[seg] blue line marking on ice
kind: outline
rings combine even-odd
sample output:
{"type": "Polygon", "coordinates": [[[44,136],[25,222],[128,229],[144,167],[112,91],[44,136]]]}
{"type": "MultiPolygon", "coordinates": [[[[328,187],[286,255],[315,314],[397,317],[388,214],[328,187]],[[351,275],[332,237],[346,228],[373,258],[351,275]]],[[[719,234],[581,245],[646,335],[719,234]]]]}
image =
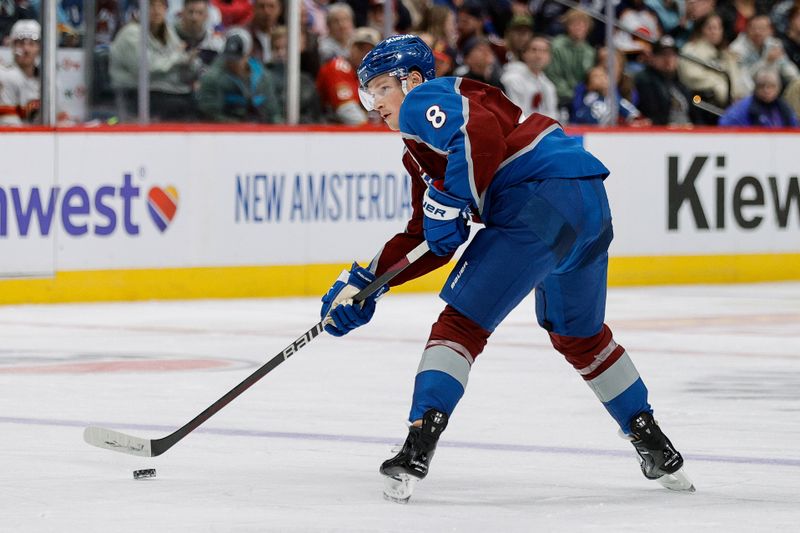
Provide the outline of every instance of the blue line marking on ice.
{"type": "MultiPolygon", "coordinates": [[[[398,438],[392,438],[314,433],[281,432],[223,428],[198,428],[194,432],[225,436],[239,436],[261,438],[276,438],[300,440],[391,445],[398,445],[398,438]]],[[[443,440],[439,447],[529,453],[575,455],[631,458],[631,451],[611,450],[587,449],[567,447],[455,441],[443,440]]],[[[83,427],[94,425],[111,429],[126,430],[158,431],[167,434],[175,430],[172,426],[157,425],[110,423],[105,422],[89,423],[84,421],[7,417],[0,417],[0,423],[41,426],[83,427]]],[[[800,459],[732,456],[701,454],[683,454],[686,460],[738,464],[800,467],[800,459]]]]}

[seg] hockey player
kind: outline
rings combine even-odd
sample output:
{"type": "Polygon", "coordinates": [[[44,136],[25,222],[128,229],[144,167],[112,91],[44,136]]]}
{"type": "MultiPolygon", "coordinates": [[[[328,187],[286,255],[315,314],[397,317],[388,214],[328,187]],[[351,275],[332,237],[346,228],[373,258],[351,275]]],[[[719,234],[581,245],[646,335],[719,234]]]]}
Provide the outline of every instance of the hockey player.
{"type": "Polygon", "coordinates": [[[31,123],[40,107],[40,84],[37,63],[39,58],[41,31],[39,23],[35,20],[25,19],[16,22],[11,29],[10,36],[14,63],[9,67],[0,67],[0,125],[11,126],[18,126],[24,123],[31,123]]]}
{"type": "Polygon", "coordinates": [[[609,171],[576,140],[566,136],[558,122],[537,113],[523,120],[520,110],[499,89],[465,78],[435,78],[433,52],[418,38],[407,34],[385,39],[366,55],[358,69],[361,100],[367,110],[377,110],[390,128],[401,132],[406,148],[402,160],[412,178],[413,215],[404,231],[390,239],[366,268],[355,264],[337,280],[321,301],[326,332],[339,337],[368,322],[375,311],[376,299],[390,288],[385,287],[359,305],[353,305],[352,296],[425,239],[431,251],[391,282],[394,286],[446,264],[470,234],[469,217],[484,223],[458,260],[440,294],[447,305],[432,328],[417,372],[409,417],[410,431],[400,452],[380,465],[385,479],[384,496],[395,501],[407,502],[416,481],[426,476],[438,440],[465,389],[471,367],[494,329],[525,296],[535,289],[537,323],[548,331],[553,345],[577,371],[601,401],[639,454],[643,474],[670,489],[693,491],[693,485],[683,471],[683,459],[654,421],[646,387],[623,347],[616,343],[604,320],[608,247],[612,239],[611,216],[603,182],[609,171]]]}

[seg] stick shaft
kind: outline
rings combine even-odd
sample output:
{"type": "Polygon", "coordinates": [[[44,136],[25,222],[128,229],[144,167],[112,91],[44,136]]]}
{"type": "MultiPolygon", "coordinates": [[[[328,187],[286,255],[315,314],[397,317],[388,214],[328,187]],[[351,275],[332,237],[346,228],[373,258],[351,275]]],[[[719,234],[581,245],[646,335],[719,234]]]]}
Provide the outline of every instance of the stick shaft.
{"type": "MultiPolygon", "coordinates": [[[[155,456],[161,455],[194,430],[295,353],[315,339],[323,330],[323,323],[321,320],[283,350],[183,426],[163,438],[151,440],[142,439],[114,431],[101,428],[87,428],[83,438],[90,444],[104,448],[136,455],[155,456]]],[[[358,293],[353,299],[357,302],[364,300],[406,269],[428,251],[428,243],[424,241],[403,258],[393,265],[383,274],[358,293]]]]}

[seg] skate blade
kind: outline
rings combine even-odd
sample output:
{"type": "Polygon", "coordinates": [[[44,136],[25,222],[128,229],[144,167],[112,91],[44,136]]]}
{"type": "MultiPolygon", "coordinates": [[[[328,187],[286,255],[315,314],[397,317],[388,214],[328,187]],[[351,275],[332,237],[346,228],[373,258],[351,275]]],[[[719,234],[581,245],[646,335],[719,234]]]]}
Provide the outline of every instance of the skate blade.
{"type": "Polygon", "coordinates": [[[657,479],[658,483],[670,490],[684,492],[695,492],[695,488],[692,482],[685,472],[683,468],[682,468],[671,474],[667,474],[657,479]]]}
{"type": "Polygon", "coordinates": [[[384,476],[384,484],[383,493],[384,499],[397,503],[407,504],[413,492],[417,479],[407,474],[396,474],[392,476],[384,476]]]}

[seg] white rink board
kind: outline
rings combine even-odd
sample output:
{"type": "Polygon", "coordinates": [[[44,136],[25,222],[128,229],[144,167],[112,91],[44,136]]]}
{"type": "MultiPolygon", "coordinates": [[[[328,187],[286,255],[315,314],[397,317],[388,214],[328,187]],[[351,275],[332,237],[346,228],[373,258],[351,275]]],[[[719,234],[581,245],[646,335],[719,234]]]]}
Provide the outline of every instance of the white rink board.
{"type": "MultiPolygon", "coordinates": [[[[401,165],[402,146],[399,139],[387,135],[275,134],[72,134],[58,135],[58,190],[27,181],[46,200],[56,193],[51,230],[58,238],[57,269],[61,271],[138,268],[271,265],[347,262],[381,246],[388,235],[402,230],[410,215],[410,183],[401,165]],[[170,187],[177,191],[177,212],[162,232],[147,209],[150,191],[170,187]],[[69,189],[81,189],[65,201],[69,189]]],[[[2,237],[3,245],[13,251],[28,246],[27,241],[41,236],[41,226],[34,221],[31,233],[21,237],[10,212],[8,236],[2,237]]],[[[15,136],[4,135],[0,157],[48,161],[47,150],[32,146],[22,154],[5,151],[15,136]]],[[[10,187],[10,175],[2,170],[0,188],[10,187]]]]}
{"type": "Polygon", "coordinates": [[[616,225],[612,256],[781,253],[800,251],[800,189],[797,182],[800,169],[800,134],[695,134],[675,133],[653,134],[597,134],[585,135],[585,146],[602,160],[612,172],[606,183],[616,225]],[[771,178],[777,191],[777,204],[771,178]],[[670,210],[675,213],[670,225],[670,210]]]}
{"type": "MultiPolygon", "coordinates": [[[[52,272],[54,241],[56,271],[323,264],[347,262],[378,250],[389,235],[402,230],[410,214],[410,184],[401,163],[402,143],[396,135],[371,132],[338,133],[309,131],[245,133],[225,132],[71,132],[53,134],[3,133],[0,144],[0,200],[5,193],[7,208],[0,211],[6,234],[0,236],[0,250],[7,259],[0,269],[0,275],[52,272]],[[177,192],[177,212],[162,232],[148,208],[148,195],[171,187],[177,192]],[[38,189],[43,206],[40,212],[15,209],[11,202],[11,188],[18,187],[24,200],[38,189]],[[26,236],[20,233],[20,215],[29,223],[26,236]]],[[[800,251],[800,197],[797,181],[799,135],[786,134],[709,134],[644,132],[635,134],[587,133],[583,141],[613,172],[607,183],[615,217],[616,236],[611,255],[622,256],[783,253],[800,251]],[[673,195],[683,200],[675,211],[674,228],[669,228],[670,158],[674,158],[673,195]],[[692,182],[690,169],[698,157],[708,157],[692,182]],[[705,230],[691,211],[700,209],[709,227],[705,230]],[[776,209],[770,176],[779,197],[776,209]],[[724,199],[721,215],[715,210],[720,198],[724,199]],[[719,176],[725,183],[718,196],[719,176]]]]}
{"type": "Polygon", "coordinates": [[[48,190],[54,186],[55,175],[53,158],[43,154],[52,154],[54,150],[54,139],[52,135],[31,133],[23,135],[0,135],[0,276],[41,275],[53,275],[55,262],[55,236],[53,231],[44,236],[39,230],[38,226],[19,227],[13,214],[21,205],[30,205],[30,193],[33,188],[48,190]],[[20,233],[26,233],[26,237],[19,237],[20,233]]]}

